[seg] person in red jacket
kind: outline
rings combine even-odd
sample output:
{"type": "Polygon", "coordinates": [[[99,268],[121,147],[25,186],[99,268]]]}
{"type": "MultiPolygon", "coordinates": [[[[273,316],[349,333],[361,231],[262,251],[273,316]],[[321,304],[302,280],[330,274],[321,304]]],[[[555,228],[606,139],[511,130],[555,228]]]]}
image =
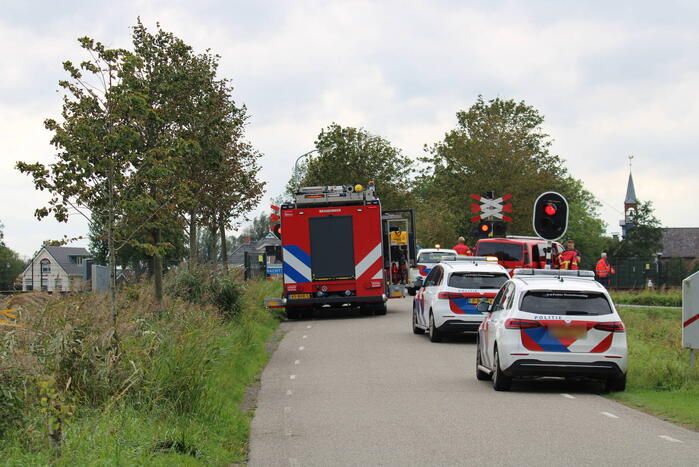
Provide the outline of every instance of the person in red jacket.
{"type": "Polygon", "coordinates": [[[559,269],[564,270],[578,270],[580,265],[581,257],[579,252],[575,249],[575,245],[573,239],[568,239],[566,243],[566,250],[559,254],[558,260],[559,264],[559,269]]]}
{"type": "Polygon", "coordinates": [[[603,252],[600,259],[597,263],[595,267],[595,273],[599,282],[606,288],[608,288],[611,274],[615,274],[615,270],[610,264],[607,258],[607,254],[603,252]]]}
{"type": "Polygon", "coordinates": [[[458,255],[467,256],[471,256],[472,252],[470,248],[466,245],[465,246],[465,241],[464,237],[459,237],[458,240],[458,244],[452,248],[457,252],[458,255]]]}

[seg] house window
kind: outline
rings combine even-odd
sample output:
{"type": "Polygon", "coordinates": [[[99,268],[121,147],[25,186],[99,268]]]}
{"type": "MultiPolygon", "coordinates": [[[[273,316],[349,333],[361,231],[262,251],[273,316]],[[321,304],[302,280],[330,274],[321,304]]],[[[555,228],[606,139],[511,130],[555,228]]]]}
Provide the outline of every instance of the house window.
{"type": "Polygon", "coordinates": [[[62,291],[62,280],[61,278],[57,276],[55,280],[54,289],[56,291],[62,291]]]}
{"type": "Polygon", "coordinates": [[[40,262],[41,266],[41,274],[47,274],[51,272],[51,267],[50,260],[46,259],[42,259],[40,262]]]}
{"type": "Polygon", "coordinates": [[[30,278],[26,278],[25,281],[25,290],[29,291],[33,290],[33,280],[30,278]]]}

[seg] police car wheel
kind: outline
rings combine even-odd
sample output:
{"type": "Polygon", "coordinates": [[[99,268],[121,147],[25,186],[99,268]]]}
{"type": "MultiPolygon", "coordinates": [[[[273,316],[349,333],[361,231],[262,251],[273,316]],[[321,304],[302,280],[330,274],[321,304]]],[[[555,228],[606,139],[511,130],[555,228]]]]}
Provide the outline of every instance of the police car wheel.
{"type": "Polygon", "coordinates": [[[495,368],[493,372],[493,386],[496,391],[509,391],[512,383],[512,379],[508,376],[503,373],[500,367],[499,357],[497,347],[494,353],[495,368]]]}
{"type": "Polygon", "coordinates": [[[408,287],[407,290],[409,295],[411,296],[415,296],[416,294],[416,289],[412,287],[408,287]]]}
{"type": "Polygon", "coordinates": [[[618,392],[625,391],[626,383],[626,375],[623,375],[620,377],[609,378],[606,382],[606,386],[605,388],[607,392],[618,392]]]}
{"type": "Polygon", "coordinates": [[[430,313],[429,324],[429,333],[430,341],[433,342],[441,342],[442,338],[441,334],[436,327],[434,323],[434,318],[432,313],[430,313]]]}
{"type": "Polygon", "coordinates": [[[417,316],[416,312],[415,307],[413,307],[412,320],[412,325],[413,333],[416,334],[424,334],[425,330],[417,326],[417,316]]]}
{"type": "Polygon", "coordinates": [[[481,352],[479,344],[477,346],[476,369],[476,374],[477,380],[482,381],[487,381],[492,379],[492,375],[480,369],[479,366],[482,366],[481,352]]]}

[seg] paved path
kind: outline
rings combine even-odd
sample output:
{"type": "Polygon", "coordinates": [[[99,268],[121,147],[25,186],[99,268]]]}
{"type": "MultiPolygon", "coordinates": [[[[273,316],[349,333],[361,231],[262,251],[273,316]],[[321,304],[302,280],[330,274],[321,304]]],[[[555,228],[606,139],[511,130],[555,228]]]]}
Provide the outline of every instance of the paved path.
{"type": "Polygon", "coordinates": [[[390,300],[388,315],[375,317],[327,313],[312,320],[282,323],[285,335],[264,373],[250,440],[250,466],[491,465],[699,465],[699,434],[659,420],[595,394],[596,386],[547,381],[515,385],[512,392],[496,393],[490,383],[475,380],[475,338],[466,336],[434,345],[424,336],[414,335],[410,328],[411,300],[390,300]]]}

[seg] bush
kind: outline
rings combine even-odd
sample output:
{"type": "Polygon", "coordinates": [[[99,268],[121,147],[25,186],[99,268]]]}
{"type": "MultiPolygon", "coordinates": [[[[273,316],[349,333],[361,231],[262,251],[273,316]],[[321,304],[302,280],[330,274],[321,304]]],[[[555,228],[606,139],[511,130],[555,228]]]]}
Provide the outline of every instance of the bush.
{"type": "Polygon", "coordinates": [[[243,292],[239,282],[239,276],[235,271],[227,273],[220,270],[204,266],[197,266],[193,267],[181,267],[169,273],[166,283],[166,290],[172,295],[197,304],[215,306],[224,318],[232,320],[240,311],[242,306],[241,299],[243,292]]]}

